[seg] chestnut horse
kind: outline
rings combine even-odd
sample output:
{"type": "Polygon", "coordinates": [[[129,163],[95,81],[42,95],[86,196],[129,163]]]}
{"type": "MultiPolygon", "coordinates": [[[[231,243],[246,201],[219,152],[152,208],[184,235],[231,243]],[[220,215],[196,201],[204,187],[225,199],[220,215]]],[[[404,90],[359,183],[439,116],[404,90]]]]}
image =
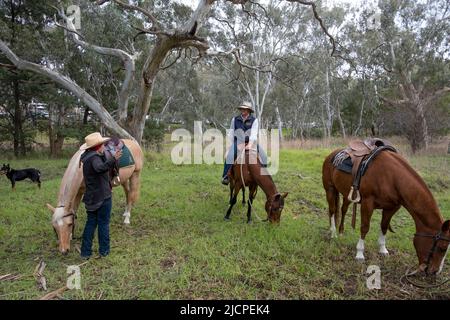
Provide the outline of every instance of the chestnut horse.
{"type": "MultiPolygon", "coordinates": [[[[435,274],[440,272],[443,267],[450,240],[450,220],[444,221],[436,202],[424,181],[407,162],[404,158],[397,153],[382,151],[371,163],[361,181],[360,187],[361,203],[361,215],[360,238],[358,242],[356,259],[364,261],[364,240],[370,228],[370,222],[374,209],[382,209],[381,231],[378,239],[379,251],[382,255],[388,255],[385,237],[392,217],[402,205],[411,215],[415,223],[416,231],[413,241],[419,262],[419,270],[424,271],[428,274],[435,274]]],[[[334,167],[332,160],[340,150],[334,150],[323,162],[322,178],[328,204],[330,221],[332,231],[338,220],[339,193],[343,195],[344,201],[341,210],[342,216],[339,229],[341,234],[344,229],[344,219],[349,203],[347,199],[352,183],[352,175],[341,171],[334,167]]]]}
{"type": "Polygon", "coordinates": [[[230,205],[224,218],[226,220],[230,220],[231,211],[237,200],[237,196],[242,188],[245,193],[245,187],[249,187],[249,198],[247,201],[248,206],[247,215],[247,223],[251,223],[251,213],[253,200],[256,196],[258,185],[264,191],[266,198],[265,208],[267,215],[266,221],[273,223],[279,223],[284,204],[284,200],[289,193],[280,194],[277,189],[271,177],[266,168],[263,168],[258,158],[256,160],[257,154],[256,150],[245,150],[245,153],[242,152],[234,164],[231,170],[230,189],[230,205]]]}
{"type": "MultiPolygon", "coordinates": [[[[56,208],[47,203],[47,206],[53,214],[52,219],[52,224],[59,241],[59,250],[62,254],[66,254],[70,249],[70,243],[75,226],[76,213],[85,190],[82,168],[82,163],[80,166],[80,157],[83,152],[79,150],[73,156],[70,161],[62,179],[56,208]]],[[[132,205],[138,200],[140,188],[140,173],[143,166],[143,153],[140,147],[136,141],[127,139],[123,139],[124,144],[128,147],[134,159],[135,165],[120,168],[119,173],[121,184],[125,192],[127,202],[125,211],[123,215],[125,224],[129,224],[132,205]]]]}

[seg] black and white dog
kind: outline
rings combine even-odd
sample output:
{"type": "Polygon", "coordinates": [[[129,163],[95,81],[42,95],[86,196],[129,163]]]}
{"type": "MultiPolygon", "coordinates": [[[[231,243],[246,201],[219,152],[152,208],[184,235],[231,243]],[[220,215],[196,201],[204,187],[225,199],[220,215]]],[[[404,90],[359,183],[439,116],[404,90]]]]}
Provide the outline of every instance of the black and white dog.
{"type": "Polygon", "coordinates": [[[0,170],[0,175],[6,175],[7,178],[11,181],[12,189],[15,190],[15,183],[16,181],[20,181],[25,179],[28,178],[33,182],[37,183],[39,188],[41,188],[41,183],[40,178],[41,174],[39,170],[33,168],[29,168],[20,170],[15,170],[10,168],[9,164],[3,164],[2,168],[0,170]]]}

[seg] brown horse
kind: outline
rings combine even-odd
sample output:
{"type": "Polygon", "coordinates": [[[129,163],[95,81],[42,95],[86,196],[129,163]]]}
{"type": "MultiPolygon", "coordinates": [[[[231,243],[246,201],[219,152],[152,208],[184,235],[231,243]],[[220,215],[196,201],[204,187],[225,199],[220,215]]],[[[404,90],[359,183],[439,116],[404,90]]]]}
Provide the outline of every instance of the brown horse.
{"type": "Polygon", "coordinates": [[[264,221],[269,221],[272,223],[279,223],[284,204],[284,199],[287,197],[288,193],[280,194],[277,189],[271,177],[266,168],[262,167],[260,161],[256,158],[257,153],[256,150],[245,150],[245,153],[241,153],[231,170],[230,189],[230,205],[224,218],[226,220],[230,220],[231,211],[234,205],[237,201],[237,196],[242,188],[245,193],[245,187],[249,187],[249,198],[247,202],[248,206],[247,215],[247,223],[251,223],[251,213],[253,200],[256,196],[258,185],[263,190],[266,196],[266,200],[265,209],[267,213],[267,219],[264,221]],[[245,154],[245,161],[242,161],[244,157],[245,154]]]}
{"type": "MultiPolygon", "coordinates": [[[[370,222],[374,209],[382,209],[381,231],[378,241],[381,254],[388,255],[385,236],[389,227],[392,216],[398,211],[401,206],[405,207],[415,221],[416,231],[413,242],[419,262],[419,269],[429,274],[439,273],[443,267],[450,240],[450,220],[444,221],[436,202],[424,181],[407,162],[404,158],[397,153],[383,151],[372,161],[361,181],[360,187],[361,203],[361,215],[360,238],[358,242],[356,259],[364,261],[364,240],[370,228],[370,222]]],[[[341,150],[335,150],[324,160],[322,174],[323,184],[328,202],[330,222],[332,232],[338,221],[339,193],[343,195],[344,201],[341,209],[342,217],[339,229],[341,234],[344,229],[344,219],[349,203],[347,199],[352,183],[352,176],[335,168],[332,162],[333,157],[341,150]]]]}
{"type": "MultiPolygon", "coordinates": [[[[77,151],[71,159],[62,179],[56,208],[47,203],[47,206],[53,214],[52,219],[52,224],[59,241],[59,249],[61,253],[66,254],[70,249],[70,243],[75,226],[76,213],[85,190],[82,168],[80,165],[80,157],[83,151],[77,151]]],[[[123,215],[125,224],[129,224],[132,205],[138,200],[140,188],[140,173],[143,166],[143,153],[138,143],[132,140],[124,139],[123,142],[129,149],[134,159],[135,164],[131,166],[120,168],[119,173],[121,184],[125,192],[127,202],[125,211],[123,215]]]]}

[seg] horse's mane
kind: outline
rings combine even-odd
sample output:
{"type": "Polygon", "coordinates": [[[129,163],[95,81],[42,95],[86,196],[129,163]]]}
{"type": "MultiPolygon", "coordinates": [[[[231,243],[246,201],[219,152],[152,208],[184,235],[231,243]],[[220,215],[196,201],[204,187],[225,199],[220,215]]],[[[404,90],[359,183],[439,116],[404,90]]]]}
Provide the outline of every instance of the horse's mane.
{"type": "Polygon", "coordinates": [[[434,198],[429,188],[426,184],[422,177],[421,177],[403,157],[397,153],[391,153],[402,165],[403,163],[404,168],[408,170],[408,171],[416,180],[419,184],[430,197],[434,199],[434,198]]]}
{"type": "MultiPolygon", "coordinates": [[[[67,206],[71,205],[72,200],[75,196],[78,191],[79,185],[77,190],[73,190],[73,184],[79,181],[76,179],[77,171],[79,168],[79,163],[81,155],[83,151],[78,150],[72,157],[65,171],[63,178],[61,182],[57,206],[67,206]]],[[[53,219],[56,220],[60,219],[65,214],[64,210],[56,210],[53,219]]]]}

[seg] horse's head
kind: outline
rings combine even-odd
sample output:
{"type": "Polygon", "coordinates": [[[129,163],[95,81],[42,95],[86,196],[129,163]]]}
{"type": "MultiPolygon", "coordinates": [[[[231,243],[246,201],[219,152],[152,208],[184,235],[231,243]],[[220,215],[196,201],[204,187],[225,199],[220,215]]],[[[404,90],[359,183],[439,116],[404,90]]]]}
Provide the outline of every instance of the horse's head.
{"type": "Polygon", "coordinates": [[[419,261],[419,269],[429,275],[434,275],[440,273],[444,265],[446,254],[449,249],[450,239],[450,220],[448,220],[443,223],[440,231],[436,234],[420,233],[416,233],[414,239],[414,244],[419,261]]]}
{"type": "Polygon", "coordinates": [[[60,206],[56,208],[52,207],[49,203],[47,206],[53,214],[52,219],[52,225],[58,240],[59,244],[59,250],[63,255],[67,254],[70,249],[70,244],[72,237],[73,232],[75,225],[75,215],[72,210],[68,211],[65,206],[60,206]]]}
{"type": "Polygon", "coordinates": [[[265,207],[267,214],[267,220],[272,223],[279,223],[280,221],[281,213],[283,209],[284,205],[284,199],[287,197],[288,193],[282,193],[284,194],[277,193],[266,201],[265,207]]]}

